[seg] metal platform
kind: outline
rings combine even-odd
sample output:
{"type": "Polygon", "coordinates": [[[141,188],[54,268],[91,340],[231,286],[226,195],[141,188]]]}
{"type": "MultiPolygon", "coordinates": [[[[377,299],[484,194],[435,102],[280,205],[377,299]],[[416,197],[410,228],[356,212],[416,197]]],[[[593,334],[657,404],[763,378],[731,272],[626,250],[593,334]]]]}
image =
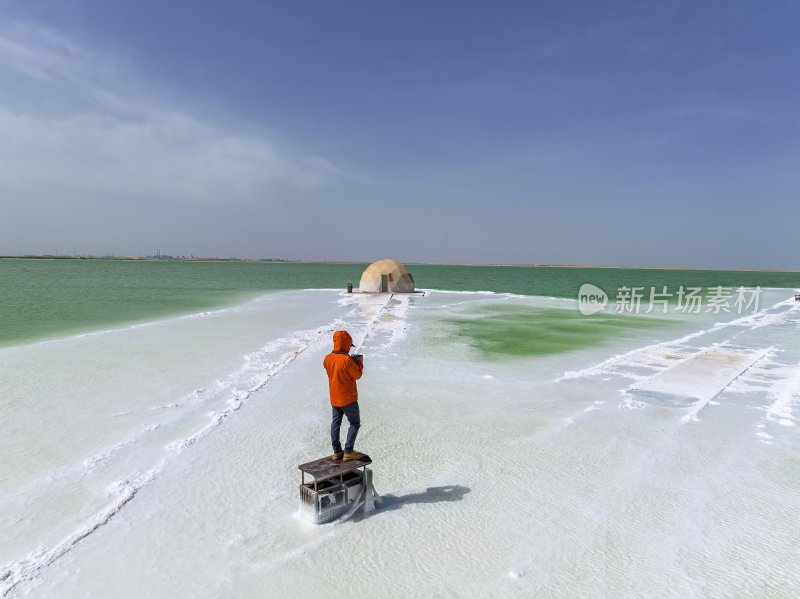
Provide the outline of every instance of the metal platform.
{"type": "Polygon", "coordinates": [[[316,524],[322,524],[334,521],[340,522],[347,519],[363,506],[365,514],[375,510],[375,502],[379,498],[372,484],[372,472],[368,467],[373,461],[366,455],[360,459],[344,462],[340,460],[334,461],[331,456],[312,461],[298,466],[301,472],[300,497],[301,502],[300,509],[304,516],[316,524]],[[313,482],[304,482],[307,473],[313,478],[313,482]]]}

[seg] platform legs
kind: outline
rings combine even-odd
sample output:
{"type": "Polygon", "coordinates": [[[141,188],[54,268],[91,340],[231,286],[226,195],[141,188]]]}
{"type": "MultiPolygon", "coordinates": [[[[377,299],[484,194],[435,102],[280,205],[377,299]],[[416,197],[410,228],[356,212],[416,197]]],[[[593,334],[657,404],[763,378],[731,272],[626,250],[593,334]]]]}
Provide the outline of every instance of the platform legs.
{"type": "Polygon", "coordinates": [[[373,482],[373,473],[371,469],[365,467],[364,471],[365,495],[364,513],[367,514],[375,510],[375,506],[373,482]]]}

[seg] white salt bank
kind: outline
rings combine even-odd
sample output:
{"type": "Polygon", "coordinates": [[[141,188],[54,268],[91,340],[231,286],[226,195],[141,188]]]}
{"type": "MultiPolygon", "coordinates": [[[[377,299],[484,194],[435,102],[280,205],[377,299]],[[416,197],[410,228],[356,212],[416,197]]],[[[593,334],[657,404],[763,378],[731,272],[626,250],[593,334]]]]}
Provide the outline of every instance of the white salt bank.
{"type": "Polygon", "coordinates": [[[800,595],[800,478],[796,403],[800,397],[800,305],[779,289],[765,292],[758,317],[675,317],[669,326],[643,327],[576,350],[547,355],[492,356],[454,333],[483,306],[576,311],[574,301],[497,294],[432,292],[414,296],[366,295],[312,290],[271,293],[237,308],[0,350],[4,366],[0,387],[4,433],[0,441],[0,597],[288,597],[321,594],[354,597],[502,596],[551,597],[733,596],[788,597],[800,595]],[[359,385],[362,419],[358,448],[373,457],[374,485],[383,500],[372,514],[357,514],[343,524],[318,526],[299,520],[298,464],[329,453],[327,380],[321,364],[336,329],[348,328],[365,358],[365,374],[359,385]]]}

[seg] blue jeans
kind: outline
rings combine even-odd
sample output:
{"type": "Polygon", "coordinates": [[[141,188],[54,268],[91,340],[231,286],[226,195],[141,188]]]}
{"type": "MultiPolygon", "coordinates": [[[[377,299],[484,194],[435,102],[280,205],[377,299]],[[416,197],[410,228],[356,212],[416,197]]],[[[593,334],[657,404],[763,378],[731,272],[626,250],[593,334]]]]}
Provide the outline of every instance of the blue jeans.
{"type": "Polygon", "coordinates": [[[358,403],[359,402],[355,401],[343,407],[332,406],[331,440],[334,453],[342,452],[342,447],[340,441],[340,429],[343,416],[347,416],[349,427],[344,451],[349,453],[353,451],[357,434],[360,427],[360,413],[358,403]]]}

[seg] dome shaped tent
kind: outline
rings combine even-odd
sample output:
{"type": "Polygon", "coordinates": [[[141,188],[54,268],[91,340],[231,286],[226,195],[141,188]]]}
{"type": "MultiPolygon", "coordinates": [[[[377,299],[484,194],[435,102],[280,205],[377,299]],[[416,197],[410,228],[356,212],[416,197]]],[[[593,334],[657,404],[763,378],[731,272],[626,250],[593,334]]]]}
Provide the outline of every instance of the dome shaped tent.
{"type": "Polygon", "coordinates": [[[394,260],[384,259],[371,264],[363,273],[359,285],[359,291],[371,293],[386,292],[391,293],[414,292],[414,281],[412,275],[404,265],[394,260]]]}

